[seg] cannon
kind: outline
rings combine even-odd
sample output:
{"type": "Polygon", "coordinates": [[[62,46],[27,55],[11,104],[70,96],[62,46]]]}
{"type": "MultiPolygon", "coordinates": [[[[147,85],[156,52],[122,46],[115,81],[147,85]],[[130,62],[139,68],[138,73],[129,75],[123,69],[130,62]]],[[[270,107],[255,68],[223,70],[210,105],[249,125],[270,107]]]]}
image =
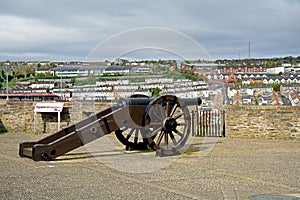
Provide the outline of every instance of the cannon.
{"type": "Polygon", "coordinates": [[[22,141],[19,145],[19,155],[22,157],[27,157],[37,161],[46,161],[55,160],[55,158],[104,136],[114,132],[118,140],[125,145],[127,150],[137,149],[141,150],[152,149],[160,156],[177,155],[181,153],[191,131],[191,118],[188,107],[194,105],[200,105],[202,102],[200,98],[179,98],[173,95],[164,95],[157,98],[152,98],[142,95],[134,95],[129,98],[120,98],[117,103],[100,111],[95,113],[84,119],[58,131],[37,141],[22,141]]]}

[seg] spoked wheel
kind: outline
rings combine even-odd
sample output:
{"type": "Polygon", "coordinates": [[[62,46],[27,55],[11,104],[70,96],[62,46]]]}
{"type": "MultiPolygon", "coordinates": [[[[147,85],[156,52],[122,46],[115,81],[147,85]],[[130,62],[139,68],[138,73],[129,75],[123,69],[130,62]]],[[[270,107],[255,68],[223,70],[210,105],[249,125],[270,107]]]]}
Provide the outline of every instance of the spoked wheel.
{"type": "MultiPolygon", "coordinates": [[[[117,138],[120,142],[126,146],[126,150],[148,150],[148,143],[145,137],[143,136],[141,128],[136,128],[124,127],[120,129],[115,131],[115,134],[117,138]]],[[[148,96],[140,94],[136,94],[134,95],[133,95],[129,98],[149,98],[148,96]]]]}
{"type": "Polygon", "coordinates": [[[126,150],[148,150],[148,145],[147,141],[144,136],[143,138],[142,131],[140,128],[125,128],[122,130],[120,129],[115,131],[116,136],[119,141],[126,146],[126,150]]]}
{"type": "Polygon", "coordinates": [[[188,108],[184,104],[180,99],[175,96],[171,95],[166,95],[158,98],[151,102],[147,107],[144,114],[143,123],[145,135],[150,147],[157,152],[157,154],[161,156],[168,155],[173,155],[181,153],[185,149],[184,146],[187,140],[190,133],[191,120],[188,108]]]}

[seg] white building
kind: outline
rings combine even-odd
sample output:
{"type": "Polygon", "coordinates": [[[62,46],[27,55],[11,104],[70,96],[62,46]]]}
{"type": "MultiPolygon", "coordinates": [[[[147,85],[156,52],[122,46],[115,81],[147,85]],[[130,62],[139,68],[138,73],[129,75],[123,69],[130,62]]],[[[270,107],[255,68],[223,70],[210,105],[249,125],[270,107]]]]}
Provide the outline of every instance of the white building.
{"type": "Polygon", "coordinates": [[[44,88],[50,88],[50,89],[54,88],[55,84],[52,82],[42,82],[38,83],[32,83],[29,87],[33,89],[44,88]]]}
{"type": "Polygon", "coordinates": [[[284,63],[280,66],[285,67],[291,67],[293,66],[289,63],[284,63]]]}
{"type": "Polygon", "coordinates": [[[282,67],[268,68],[267,69],[267,74],[275,74],[284,73],[285,72],[285,68],[283,65],[282,67]]]}

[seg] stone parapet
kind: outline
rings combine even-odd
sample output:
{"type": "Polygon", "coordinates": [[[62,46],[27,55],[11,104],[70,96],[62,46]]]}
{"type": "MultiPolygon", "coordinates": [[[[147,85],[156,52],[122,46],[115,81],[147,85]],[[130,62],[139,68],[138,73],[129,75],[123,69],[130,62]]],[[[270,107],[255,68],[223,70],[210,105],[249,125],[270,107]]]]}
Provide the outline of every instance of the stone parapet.
{"type": "MultiPolygon", "coordinates": [[[[52,133],[58,130],[58,128],[62,128],[70,125],[75,122],[80,120],[105,107],[111,105],[107,103],[98,103],[76,102],[65,102],[63,110],[60,115],[61,119],[60,127],[58,127],[58,113],[37,113],[36,118],[36,134],[41,133],[52,133]]],[[[0,104],[0,111],[1,115],[0,122],[0,133],[7,132],[13,132],[20,133],[18,132],[34,133],[34,112],[35,102],[10,102],[2,101],[0,104]]]]}
{"type": "MultiPolygon", "coordinates": [[[[226,116],[225,125],[226,137],[266,138],[282,138],[286,139],[293,138],[300,138],[300,107],[284,106],[225,106],[226,116]]],[[[1,115],[0,122],[0,133],[7,132],[14,132],[19,133],[23,132],[34,133],[34,111],[35,102],[10,102],[2,101],[0,104],[0,111],[1,115]]],[[[111,105],[111,103],[78,102],[66,102],[61,117],[60,129],[67,126],[111,105]]],[[[36,133],[52,133],[58,130],[57,119],[58,121],[57,113],[37,113],[36,122],[36,133]]]]}
{"type": "Polygon", "coordinates": [[[284,106],[226,106],[226,136],[233,137],[263,138],[300,138],[300,107],[284,106]]]}

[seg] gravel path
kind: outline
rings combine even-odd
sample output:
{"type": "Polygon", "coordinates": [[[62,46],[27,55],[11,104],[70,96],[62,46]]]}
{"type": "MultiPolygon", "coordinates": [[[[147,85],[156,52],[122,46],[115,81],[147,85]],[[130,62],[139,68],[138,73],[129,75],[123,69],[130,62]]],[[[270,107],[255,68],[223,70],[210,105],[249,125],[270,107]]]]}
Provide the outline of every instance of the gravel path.
{"type": "MultiPolygon", "coordinates": [[[[122,146],[114,145],[114,149],[109,147],[105,140],[75,150],[50,162],[36,162],[30,159],[18,157],[18,145],[21,140],[34,140],[44,136],[24,134],[7,133],[0,135],[1,152],[0,157],[0,199],[249,199],[249,195],[260,194],[284,194],[300,197],[300,140],[256,140],[232,138],[195,138],[187,152],[182,155],[170,158],[156,158],[154,152],[125,152],[122,146]]],[[[116,141],[110,140],[113,145],[116,141]]]]}

